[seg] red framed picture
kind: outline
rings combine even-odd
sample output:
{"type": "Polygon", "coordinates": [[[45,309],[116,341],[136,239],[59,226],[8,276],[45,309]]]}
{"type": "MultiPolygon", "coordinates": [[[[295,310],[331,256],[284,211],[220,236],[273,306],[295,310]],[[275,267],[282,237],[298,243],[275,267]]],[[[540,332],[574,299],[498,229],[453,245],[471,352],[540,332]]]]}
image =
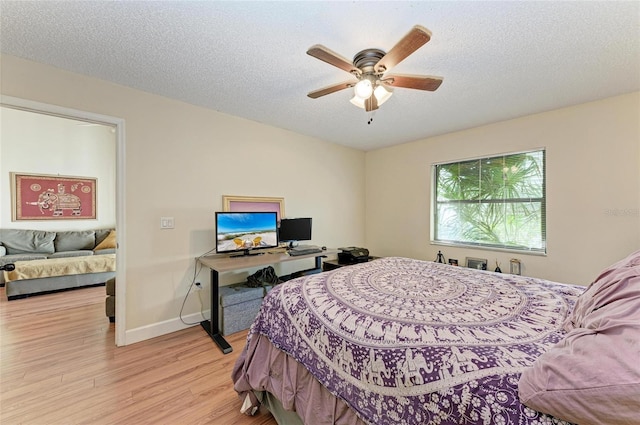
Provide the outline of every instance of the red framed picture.
{"type": "Polygon", "coordinates": [[[13,221],[28,220],[63,220],[96,219],[96,192],[97,178],[50,175],[11,173],[13,202],[13,221]]]}

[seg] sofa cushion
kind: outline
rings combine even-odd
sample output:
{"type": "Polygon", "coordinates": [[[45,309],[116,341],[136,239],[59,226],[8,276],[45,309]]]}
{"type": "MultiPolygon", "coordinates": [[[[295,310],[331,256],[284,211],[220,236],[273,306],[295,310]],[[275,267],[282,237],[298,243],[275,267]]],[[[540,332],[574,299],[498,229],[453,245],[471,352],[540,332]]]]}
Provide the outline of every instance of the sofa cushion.
{"type": "Polygon", "coordinates": [[[76,257],[92,255],[95,253],[91,250],[76,250],[72,251],[68,251],[56,252],[48,256],[47,258],[54,258],[75,257],[76,257]]]}
{"type": "Polygon", "coordinates": [[[36,253],[47,254],[51,254],[55,251],[54,244],[55,232],[41,231],[37,230],[15,229],[0,229],[0,241],[6,249],[8,254],[36,253]]]}
{"type": "Polygon", "coordinates": [[[91,250],[95,245],[95,230],[86,230],[84,231],[58,231],[54,240],[55,250],[57,252],[81,250],[91,250]]]}
{"type": "Polygon", "coordinates": [[[113,229],[105,239],[95,246],[94,250],[111,249],[115,249],[116,247],[116,231],[114,230],[113,229]]]}
{"type": "Polygon", "coordinates": [[[1,266],[18,261],[25,261],[41,259],[46,259],[48,255],[44,254],[11,254],[0,257],[0,266],[1,266]]]}
{"type": "Polygon", "coordinates": [[[116,249],[114,248],[107,248],[105,249],[97,249],[93,251],[95,255],[116,254],[116,249]]]}

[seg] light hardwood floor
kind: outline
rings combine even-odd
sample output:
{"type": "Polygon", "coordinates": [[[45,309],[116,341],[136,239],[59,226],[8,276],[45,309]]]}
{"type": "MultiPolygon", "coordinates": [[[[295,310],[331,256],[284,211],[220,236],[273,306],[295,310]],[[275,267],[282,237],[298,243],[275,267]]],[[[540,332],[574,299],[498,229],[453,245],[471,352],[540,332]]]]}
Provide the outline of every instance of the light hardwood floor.
{"type": "Polygon", "coordinates": [[[96,287],[7,301],[4,286],[0,291],[0,421],[1,425],[106,424],[202,424],[277,425],[269,413],[250,418],[239,413],[241,403],[233,389],[230,377],[233,365],[244,344],[246,330],[227,338],[235,351],[225,356],[199,326],[124,347],[115,347],[114,325],[110,324],[104,313],[105,287],[96,287]]]}

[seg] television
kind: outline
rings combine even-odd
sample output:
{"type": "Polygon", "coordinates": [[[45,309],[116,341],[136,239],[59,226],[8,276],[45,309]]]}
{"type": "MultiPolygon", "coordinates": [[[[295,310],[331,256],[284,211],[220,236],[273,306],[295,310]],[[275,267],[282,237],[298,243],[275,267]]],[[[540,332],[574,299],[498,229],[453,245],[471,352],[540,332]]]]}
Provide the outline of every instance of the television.
{"type": "Polygon", "coordinates": [[[277,212],[216,212],[216,253],[239,253],[233,256],[256,255],[260,253],[251,253],[255,250],[273,248],[277,248],[279,244],[278,238],[277,217],[277,212]]]}
{"type": "Polygon", "coordinates": [[[294,248],[295,242],[302,241],[308,241],[312,239],[312,218],[293,218],[291,219],[282,219],[280,224],[279,233],[279,240],[282,242],[289,242],[289,248],[294,248]]]}

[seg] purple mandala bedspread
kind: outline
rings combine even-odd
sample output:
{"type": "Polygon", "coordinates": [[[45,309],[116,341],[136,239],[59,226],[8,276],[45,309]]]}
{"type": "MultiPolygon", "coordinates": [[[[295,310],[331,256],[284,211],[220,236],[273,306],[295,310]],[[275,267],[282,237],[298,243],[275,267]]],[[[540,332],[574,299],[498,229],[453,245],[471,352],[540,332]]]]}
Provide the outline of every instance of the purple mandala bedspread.
{"type": "Polygon", "coordinates": [[[536,358],[563,337],[562,324],[577,297],[585,288],[525,277],[487,272],[404,258],[384,258],[375,261],[297,279],[278,286],[265,298],[259,315],[249,333],[249,339],[259,334],[266,336],[272,344],[298,361],[329,391],[347,404],[364,422],[377,425],[395,424],[566,424],[564,422],[532,410],[518,403],[517,384],[521,371],[532,364],[536,358]]]}

